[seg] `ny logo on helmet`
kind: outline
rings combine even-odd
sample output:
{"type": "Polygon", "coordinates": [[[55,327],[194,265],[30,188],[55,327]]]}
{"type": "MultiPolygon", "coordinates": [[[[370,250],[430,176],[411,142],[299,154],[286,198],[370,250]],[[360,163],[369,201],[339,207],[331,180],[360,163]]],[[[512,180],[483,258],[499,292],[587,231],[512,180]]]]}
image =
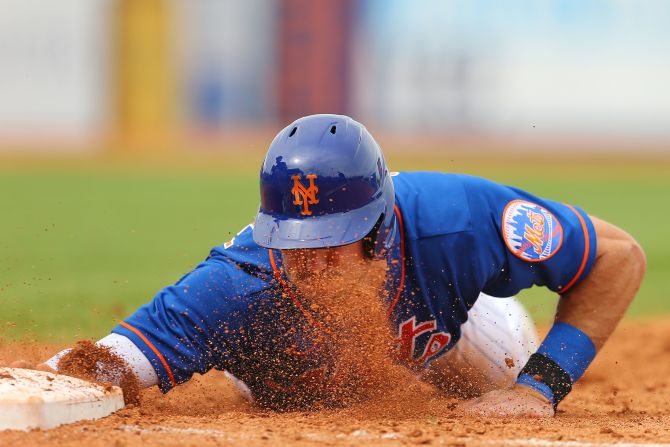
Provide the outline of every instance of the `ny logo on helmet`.
{"type": "Polygon", "coordinates": [[[307,188],[302,184],[300,175],[295,175],[291,177],[294,182],[293,188],[290,190],[294,195],[293,205],[303,205],[303,208],[301,212],[302,215],[311,215],[312,211],[308,208],[310,204],[318,204],[319,200],[315,197],[318,192],[318,187],[315,186],[314,181],[318,176],[315,174],[309,174],[305,177],[309,180],[309,187],[307,188]]]}

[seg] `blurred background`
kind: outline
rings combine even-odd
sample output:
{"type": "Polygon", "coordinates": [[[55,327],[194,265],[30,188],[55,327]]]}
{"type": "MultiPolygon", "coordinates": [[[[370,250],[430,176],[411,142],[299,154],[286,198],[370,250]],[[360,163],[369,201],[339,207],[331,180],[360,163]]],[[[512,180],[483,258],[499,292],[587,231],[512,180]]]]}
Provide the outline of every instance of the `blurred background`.
{"type": "MultiPolygon", "coordinates": [[[[383,145],[393,170],[434,169],[483,175],[553,199],[574,203],[623,227],[638,238],[649,254],[649,275],[630,314],[637,317],[669,311],[670,239],[667,208],[670,186],[670,1],[660,0],[421,0],[38,0],[0,1],[0,221],[0,337],[58,340],[105,335],[112,325],[203,259],[211,246],[222,243],[253,218],[258,203],[257,169],[273,134],[299,116],[314,113],[347,113],[365,124],[383,145]]],[[[552,298],[535,290],[523,298],[540,321],[552,313],[552,298]]]]}
{"type": "Polygon", "coordinates": [[[639,150],[668,151],[670,112],[670,2],[615,0],[515,0],[503,3],[487,0],[424,0],[418,3],[400,0],[68,0],[53,2],[43,0],[5,1],[0,21],[0,133],[3,151],[18,150],[16,143],[32,142],[35,149],[59,151],[97,149],[95,144],[114,137],[137,143],[196,134],[212,137],[221,132],[275,128],[305,114],[328,111],[353,115],[378,132],[421,135],[511,138],[586,138],[633,145],[639,150]]]}

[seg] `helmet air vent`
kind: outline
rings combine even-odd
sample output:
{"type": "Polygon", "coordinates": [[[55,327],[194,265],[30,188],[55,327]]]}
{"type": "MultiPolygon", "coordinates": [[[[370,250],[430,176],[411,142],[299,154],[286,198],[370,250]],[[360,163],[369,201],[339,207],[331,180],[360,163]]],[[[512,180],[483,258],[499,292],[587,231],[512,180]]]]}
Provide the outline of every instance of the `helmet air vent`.
{"type": "Polygon", "coordinates": [[[332,134],[336,134],[336,125],[332,125],[330,129],[330,133],[332,134]]]}
{"type": "Polygon", "coordinates": [[[297,130],[297,126],[295,127],[291,130],[291,131],[289,135],[289,137],[291,137],[295,134],[297,130]]]}

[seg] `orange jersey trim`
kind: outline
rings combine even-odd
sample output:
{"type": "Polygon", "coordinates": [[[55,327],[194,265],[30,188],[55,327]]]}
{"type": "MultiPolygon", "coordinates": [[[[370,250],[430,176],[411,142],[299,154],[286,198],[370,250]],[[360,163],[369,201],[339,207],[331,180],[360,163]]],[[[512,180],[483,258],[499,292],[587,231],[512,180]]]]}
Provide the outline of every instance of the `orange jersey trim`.
{"type": "Polygon", "coordinates": [[[558,293],[563,294],[574,285],[581,276],[584,270],[588,260],[590,249],[590,240],[588,230],[586,223],[584,219],[578,211],[572,206],[566,204],[567,207],[576,214],[580,222],[582,229],[584,233],[585,241],[584,253],[582,261],[578,271],[571,281],[558,293]]]}
{"type": "Polygon", "coordinates": [[[165,369],[171,382],[172,386],[176,386],[177,384],[173,374],[167,362],[163,356],[153,344],[137,329],[129,324],[125,322],[121,321],[120,324],[122,326],[136,334],[153,352],[158,358],[161,363],[165,369]]]}
{"type": "Polygon", "coordinates": [[[404,225],[402,216],[400,211],[397,205],[394,205],[394,210],[398,220],[400,235],[401,275],[400,283],[398,289],[396,296],[394,300],[389,308],[387,312],[387,318],[389,317],[399,300],[402,292],[404,288],[405,274],[405,252],[404,229],[404,225]]]}

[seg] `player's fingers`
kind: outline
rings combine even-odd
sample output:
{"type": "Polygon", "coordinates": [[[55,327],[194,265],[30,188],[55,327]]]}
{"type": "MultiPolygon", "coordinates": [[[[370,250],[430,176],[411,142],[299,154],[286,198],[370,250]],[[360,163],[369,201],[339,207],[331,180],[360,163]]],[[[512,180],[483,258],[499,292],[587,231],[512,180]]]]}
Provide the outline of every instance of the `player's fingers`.
{"type": "Polygon", "coordinates": [[[467,400],[458,405],[457,409],[463,410],[467,410],[476,408],[482,406],[488,406],[498,401],[505,401],[506,397],[501,394],[505,393],[501,390],[495,390],[488,392],[481,396],[473,399],[467,400]]]}
{"type": "Polygon", "coordinates": [[[497,390],[486,394],[479,398],[462,403],[457,409],[462,413],[466,414],[490,417],[506,417],[515,416],[538,417],[552,417],[554,414],[552,406],[548,402],[543,402],[530,396],[505,390],[497,390]]]}

